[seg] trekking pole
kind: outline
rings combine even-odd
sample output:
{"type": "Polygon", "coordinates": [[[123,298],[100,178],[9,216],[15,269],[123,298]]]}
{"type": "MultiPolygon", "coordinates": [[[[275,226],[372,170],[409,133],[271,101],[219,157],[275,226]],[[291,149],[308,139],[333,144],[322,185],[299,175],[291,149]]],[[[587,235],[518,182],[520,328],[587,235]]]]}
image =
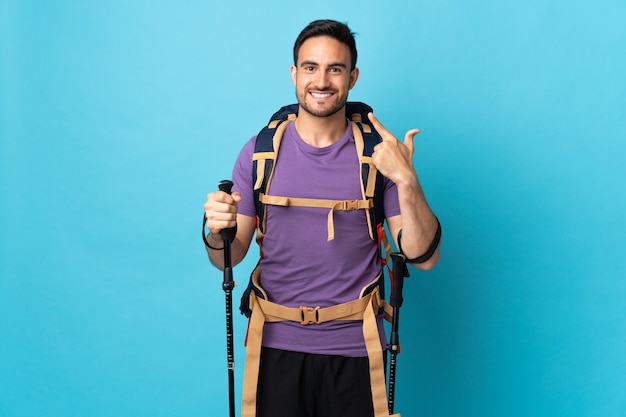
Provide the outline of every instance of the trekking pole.
{"type": "MultiPolygon", "coordinates": [[[[228,380],[229,394],[229,417],[235,417],[235,400],[234,396],[235,392],[234,381],[234,354],[233,331],[232,296],[232,291],[235,285],[233,280],[232,267],[231,242],[234,240],[237,230],[236,226],[232,228],[224,229],[220,232],[223,242],[224,258],[223,281],[222,287],[225,293],[226,309],[226,331],[227,353],[228,380]]],[[[218,185],[219,190],[223,191],[230,194],[233,184],[231,180],[221,180],[218,185]]],[[[203,239],[208,246],[204,232],[204,228],[207,220],[205,214],[203,226],[203,239]]]]}
{"type": "Polygon", "coordinates": [[[395,390],[396,380],[396,366],[397,356],[400,352],[399,331],[399,316],[400,308],[403,302],[403,298],[402,294],[404,278],[409,276],[408,269],[406,263],[406,257],[399,253],[395,252],[390,255],[392,260],[392,285],[390,297],[390,304],[392,308],[393,317],[392,318],[390,338],[387,348],[390,353],[388,393],[388,406],[390,415],[394,413],[395,390]]]}
{"type": "MultiPolygon", "coordinates": [[[[229,391],[229,412],[230,417],[235,417],[234,380],[234,354],[233,331],[232,298],[232,291],[235,285],[233,278],[232,267],[231,242],[234,240],[236,233],[236,227],[225,229],[220,232],[224,245],[224,271],[223,289],[225,293],[226,307],[226,330],[228,371],[229,391]]],[[[229,180],[223,180],[219,182],[218,187],[221,191],[231,194],[233,182],[229,180]]]]}

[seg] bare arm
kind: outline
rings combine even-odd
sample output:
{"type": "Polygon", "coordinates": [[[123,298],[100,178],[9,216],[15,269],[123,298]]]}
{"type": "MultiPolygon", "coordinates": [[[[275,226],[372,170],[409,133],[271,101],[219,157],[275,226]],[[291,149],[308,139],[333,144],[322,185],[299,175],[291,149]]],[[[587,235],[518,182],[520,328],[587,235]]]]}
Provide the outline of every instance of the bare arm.
{"type": "MultiPolygon", "coordinates": [[[[414,148],[413,143],[414,136],[419,133],[418,129],[409,130],[405,135],[404,142],[400,142],[397,138],[382,125],[374,115],[370,113],[369,117],[377,131],[381,134],[383,141],[374,148],[372,160],[377,169],[396,184],[401,214],[387,219],[389,229],[397,245],[398,232],[402,229],[402,248],[404,255],[411,259],[416,258],[427,252],[436,234],[438,223],[425,198],[412,161],[414,148]]],[[[440,255],[438,245],[432,256],[425,263],[411,264],[417,268],[427,270],[432,268],[438,262],[440,255]]]]}
{"type": "MultiPolygon", "coordinates": [[[[207,226],[210,232],[207,238],[210,245],[214,248],[223,248],[223,243],[220,233],[221,230],[237,226],[237,233],[231,245],[232,266],[234,266],[243,260],[249,248],[256,226],[256,221],[254,217],[242,215],[237,213],[237,204],[241,199],[240,193],[235,192],[231,195],[221,191],[216,191],[208,195],[204,206],[205,214],[207,218],[207,226]]],[[[221,270],[223,270],[224,264],[224,255],[223,250],[212,249],[205,245],[211,263],[221,270]]]]}

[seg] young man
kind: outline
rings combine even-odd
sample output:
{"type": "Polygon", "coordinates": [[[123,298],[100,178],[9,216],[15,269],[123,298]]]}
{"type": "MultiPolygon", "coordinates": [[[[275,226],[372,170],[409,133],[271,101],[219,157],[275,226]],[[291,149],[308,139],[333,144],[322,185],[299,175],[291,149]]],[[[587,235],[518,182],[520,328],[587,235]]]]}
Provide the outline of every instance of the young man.
{"type": "MultiPolygon", "coordinates": [[[[299,198],[341,200],[362,200],[359,164],[352,127],[346,117],[346,101],[359,76],[356,64],[357,53],[353,34],[346,25],[335,21],[313,21],[301,32],[294,45],[294,64],[290,67],[299,107],[297,119],[288,125],[284,133],[270,188],[272,195],[299,198]]],[[[265,322],[262,333],[262,347],[254,413],[259,417],[359,417],[374,416],[370,371],[362,320],[336,320],[308,325],[294,321],[265,322]]],[[[328,236],[328,209],[270,205],[266,209],[266,229],[263,238],[263,257],[260,262],[260,284],[272,303],[293,308],[301,306],[328,307],[360,299],[362,289],[376,279],[381,270],[377,241],[370,237],[364,210],[334,212],[334,239],[328,236]]],[[[401,249],[410,260],[430,251],[433,255],[413,266],[426,270],[432,268],[439,259],[437,234],[439,223],[426,202],[412,162],[414,137],[420,130],[408,130],[402,143],[370,113],[370,121],[383,139],[374,149],[371,162],[384,177],[384,212],[390,234],[395,240],[402,229],[401,249]]],[[[219,268],[224,268],[220,230],[237,226],[237,232],[231,248],[233,266],[239,263],[247,253],[256,228],[256,216],[252,177],[252,157],[255,141],[254,137],[243,146],[233,171],[233,191],[231,195],[218,191],[210,193],[204,206],[209,231],[207,251],[211,262],[219,268]]],[[[378,319],[379,340],[384,343],[384,331],[378,319]]]]}

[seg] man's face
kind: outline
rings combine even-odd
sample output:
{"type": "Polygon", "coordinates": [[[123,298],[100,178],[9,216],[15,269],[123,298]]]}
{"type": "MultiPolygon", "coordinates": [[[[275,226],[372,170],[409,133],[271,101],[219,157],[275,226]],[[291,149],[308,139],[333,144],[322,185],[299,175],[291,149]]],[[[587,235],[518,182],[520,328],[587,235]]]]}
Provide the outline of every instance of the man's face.
{"type": "Polygon", "coordinates": [[[332,38],[325,36],[308,38],[300,47],[297,64],[291,67],[292,79],[296,88],[296,96],[301,109],[312,115],[319,117],[329,117],[342,110],[347,100],[348,92],[354,85],[358,77],[358,69],[350,70],[351,58],[348,46],[332,38]]]}

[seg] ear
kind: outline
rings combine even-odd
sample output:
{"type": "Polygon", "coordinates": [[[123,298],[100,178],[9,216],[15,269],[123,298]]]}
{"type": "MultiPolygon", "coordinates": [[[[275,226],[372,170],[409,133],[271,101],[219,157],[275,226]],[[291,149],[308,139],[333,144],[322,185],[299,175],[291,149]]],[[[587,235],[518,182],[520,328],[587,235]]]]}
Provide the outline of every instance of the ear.
{"type": "Polygon", "coordinates": [[[296,66],[292,64],[290,70],[293,84],[296,85],[297,68],[296,66]]]}
{"type": "Polygon", "coordinates": [[[357,80],[359,75],[359,70],[358,68],[354,68],[350,73],[350,78],[349,89],[352,89],[356,83],[357,80]]]}

